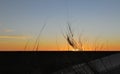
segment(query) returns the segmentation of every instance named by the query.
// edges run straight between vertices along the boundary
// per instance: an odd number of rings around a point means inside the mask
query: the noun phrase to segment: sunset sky
[[[100,50],[120,50],[120,0],[0,0],[0,51],[19,51],[24,50],[29,51],[34,50],[34,45],[35,47],[36,40],[39,34],[40,33],[39,42],[39,50],[43,51],[58,50],[56,51],[63,50],[67,50],[68,46],[67,42],[63,36],[63,32],[65,35],[66,31],[68,21],[71,25],[71,27],[76,39],[81,33],[87,40],[91,40],[89,45],[91,45],[93,40],[93,44],[95,39],[97,39],[99,43],[100,42],[106,47]],[[46,25],[41,33],[40,32],[43,26],[45,23]],[[88,46],[86,43],[85,47],[87,48]],[[88,48],[92,48],[92,44],[91,47]],[[71,46],[70,49],[72,49]]]

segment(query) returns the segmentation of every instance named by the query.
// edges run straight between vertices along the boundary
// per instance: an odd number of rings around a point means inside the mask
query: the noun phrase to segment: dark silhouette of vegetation
[[[94,41],[90,41],[90,40],[84,38],[82,34],[79,35],[78,39],[77,41],[74,37],[73,31],[70,24],[68,24],[67,30],[66,34],[63,34],[64,37],[67,41],[69,46],[70,45],[74,50],[75,51],[83,51],[87,49],[88,49],[88,47],[86,47],[86,45],[89,46],[89,50],[90,49],[96,51],[96,50],[104,48],[104,47],[103,43],[99,43],[101,42],[96,39]]]
[[[38,36],[37,37],[35,41],[35,43],[33,49],[33,50],[38,51],[39,49],[39,40],[42,33],[46,25],[47,24],[44,24],[41,29]],[[28,40],[25,45],[24,50],[26,50],[28,46],[29,42],[29,40]]]

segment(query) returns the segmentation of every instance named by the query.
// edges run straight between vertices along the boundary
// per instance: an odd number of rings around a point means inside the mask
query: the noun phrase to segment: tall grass
[[[25,45],[24,50],[26,50],[28,46],[30,40],[27,40],[26,44]]]
[[[47,24],[44,24],[41,29],[37,38],[36,39],[33,50],[34,50],[38,51],[39,49],[39,40],[42,33],[46,25]]]
[[[103,42],[102,44],[98,39],[93,40],[95,41],[90,41],[89,39],[85,39],[85,36],[84,38],[82,34],[79,35],[78,39],[75,39],[73,31],[70,24],[67,24],[67,30],[66,34],[63,34],[63,35],[66,40],[69,46],[70,45],[74,50],[75,51],[83,51],[88,49],[89,46],[90,51],[91,50],[98,51],[96,50],[104,48]],[[88,47],[86,47],[87,45]]]
[[[69,50],[69,46],[71,46],[72,47],[74,51],[84,51],[89,48],[91,50],[97,51],[99,49],[105,48],[104,47],[103,43],[99,43],[101,42],[96,39],[93,41],[88,40],[90,39],[84,39],[86,38],[82,35],[84,34],[79,34],[78,38],[76,40],[75,37],[75,33],[74,35],[73,31],[71,27],[71,24],[68,23],[67,26],[67,31],[66,31],[64,35],[63,33],[63,35],[66,40],[68,44],[68,52]],[[46,25],[45,23],[40,30],[40,31],[36,39],[35,38],[35,42],[34,45],[33,50],[38,51],[39,50],[39,46],[40,42],[39,44],[40,37]],[[28,40],[25,45],[24,50],[26,50],[30,41]],[[59,49],[57,40],[56,39],[57,48]],[[85,47],[88,46],[87,48]]]
[[[82,42],[80,38],[79,43],[74,39],[74,35],[70,25],[69,23],[68,26],[66,34],[64,36],[70,46],[74,48],[74,50],[78,50],[78,49],[82,51],[83,51],[82,44]]]
[[[35,38],[35,43],[33,48],[33,52],[34,50],[37,51],[39,50],[39,43],[40,37],[46,25],[45,23],[40,30],[40,31],[36,39]],[[31,40],[28,40],[25,45],[24,50],[26,50],[30,41]]]

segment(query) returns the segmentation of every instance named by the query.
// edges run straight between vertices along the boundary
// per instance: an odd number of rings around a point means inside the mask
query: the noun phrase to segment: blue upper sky
[[[78,32],[82,32],[83,30],[83,33],[88,35],[89,36],[100,36],[111,37],[113,36],[117,38],[119,36],[120,38],[120,0],[0,0],[0,35],[34,35],[32,36],[38,35],[39,32],[43,24],[45,23],[47,24],[45,29],[44,34],[45,36],[54,37],[57,35],[63,35],[61,34],[61,30],[64,31],[65,26],[66,28],[66,23],[69,21],[71,24],[73,29],[76,33]]]

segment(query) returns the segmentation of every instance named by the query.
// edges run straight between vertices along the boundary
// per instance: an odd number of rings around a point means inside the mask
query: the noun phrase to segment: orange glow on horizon
[[[28,44],[26,48],[25,47],[27,40],[23,39],[15,39],[11,38],[13,39],[6,39],[2,40],[1,38],[0,47],[0,51],[36,51],[36,49],[33,49],[33,48],[35,44],[35,40],[33,39],[31,39],[31,40]],[[67,42],[61,40],[61,42],[58,41],[57,45],[56,42],[57,41],[54,41],[50,40],[48,41],[44,39],[42,40],[41,40],[39,44],[38,51],[72,51],[73,48],[67,44]],[[119,47],[120,42],[116,40],[117,41],[113,40],[115,41],[111,41],[108,45],[104,45],[106,46],[100,49],[94,50],[94,46],[90,46],[89,44],[84,45],[85,50],[83,51],[98,51],[96,50],[101,51],[120,51],[120,45]]]

